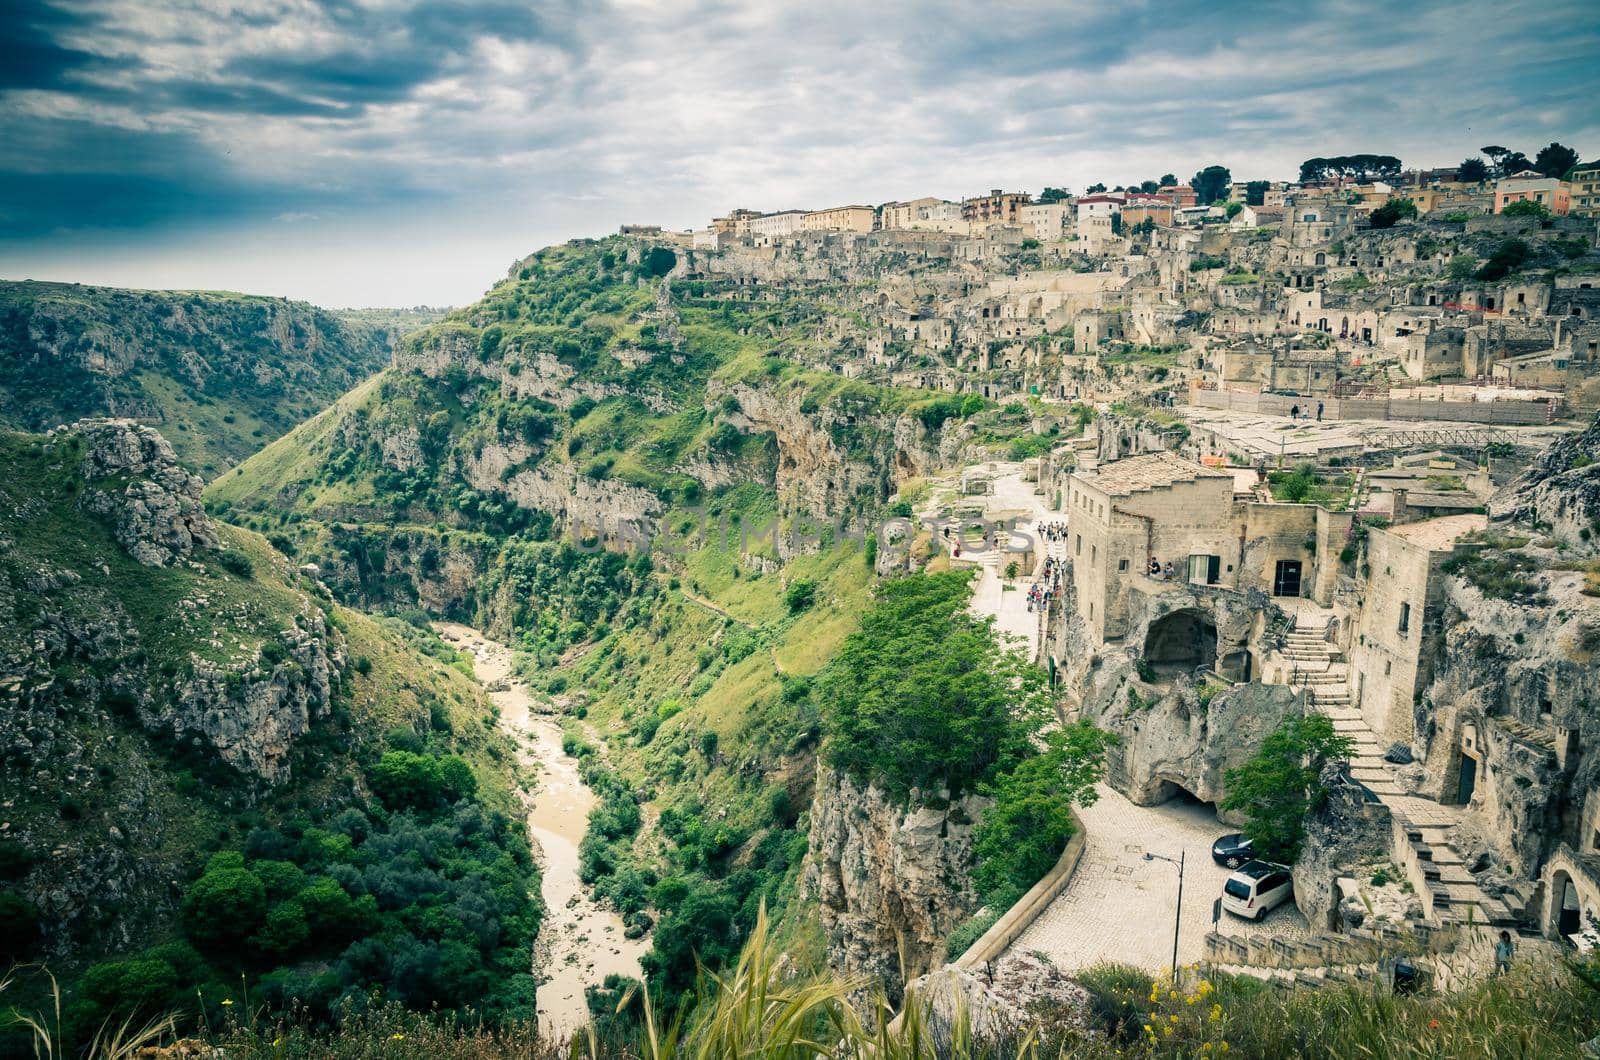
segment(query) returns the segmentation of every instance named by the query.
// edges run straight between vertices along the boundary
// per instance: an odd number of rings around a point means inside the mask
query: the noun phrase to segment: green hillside
[[[294,1000],[313,1018],[368,990],[419,1009],[469,1007],[499,1023],[532,1016],[531,946],[539,918],[537,879],[512,791],[512,754],[487,701],[450,649],[421,628],[348,610],[253,531],[196,521],[198,480],[185,485],[153,431],[92,427],[45,436],[0,433],[0,657],[0,739],[8,762],[0,777],[7,827],[0,845],[0,937],[15,962],[47,961],[68,986],[67,1024],[81,1036],[110,1013],[171,1011],[220,1019],[244,977],[254,1004],[276,1012]],[[132,497],[174,522],[140,523],[120,501]],[[13,991],[25,1002],[44,982],[26,977]],[[173,525],[186,519],[193,541],[181,543]],[[138,462],[113,464],[142,446]]]
[[[858,541],[795,556],[762,535],[803,518],[863,520],[893,497],[897,423],[929,435],[986,411],[981,399],[866,384],[817,368],[832,348],[818,327],[860,294],[852,283],[780,286],[751,299],[731,283],[669,276],[673,252],[618,238],[546,249],[519,263],[481,302],[407,338],[388,369],[207,486],[211,511],[260,532],[299,560],[314,562],[338,597],[371,608],[413,607],[483,626],[518,647],[521,672],[568,716],[568,739],[603,799],[583,848],[584,875],[635,931],[654,930],[647,970],[660,1001],[674,1004],[692,990],[696,955],[714,967],[737,952],[763,901],[780,916],[794,952],[821,960],[814,919],[794,916],[821,725],[810,684],[857,623],[873,585],[872,557]],[[726,532],[678,553],[579,549],[572,540],[627,517],[654,532],[691,533],[693,506]]]
[[[30,282],[0,282],[0,426],[37,431],[88,416],[128,416],[161,428],[185,464],[208,478],[231,466],[324,406],[388,362],[392,342],[408,326],[401,318],[343,317],[301,302],[223,292],[143,291]],[[419,326],[433,314],[415,314]]]

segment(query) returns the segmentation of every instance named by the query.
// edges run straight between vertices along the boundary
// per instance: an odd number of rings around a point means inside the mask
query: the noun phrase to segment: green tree
[[[290,958],[304,947],[310,935],[305,909],[293,899],[274,904],[268,912],[264,925],[252,938],[253,945],[266,954],[280,961]]]
[[[1458,167],[1456,177],[1457,181],[1464,183],[1481,183],[1489,179],[1489,168],[1482,158],[1474,156],[1463,160]]]
[[[1054,187],[1046,187],[1040,194],[1037,201],[1046,204],[1059,202],[1068,198],[1070,194],[1066,189]]]
[[[1542,203],[1532,199],[1521,199],[1508,204],[1501,210],[1502,216],[1536,218],[1540,220],[1548,220],[1551,216],[1550,210]]]
[[[1047,734],[1045,750],[1029,757],[981,788],[995,800],[974,832],[974,883],[985,904],[1002,907],[1009,905],[1046,873],[1059,857],[1074,829],[1071,806],[1090,806],[1097,798],[1096,784],[1104,777],[1104,753],[1117,737],[1082,721]]]
[[[1348,757],[1354,746],[1352,739],[1334,732],[1332,721],[1323,714],[1286,718],[1264,741],[1259,751],[1245,765],[1226,771],[1224,781],[1227,793],[1220,808],[1245,814],[1244,832],[1252,841],[1258,856],[1288,864],[1296,858],[1304,838],[1305,817],[1322,803],[1327,794],[1320,777],[1324,765]]]
[[[1105,183],[1096,183],[1091,185],[1086,189],[1086,193],[1091,195],[1104,193],[1107,189]]]
[[[906,576],[881,585],[876,598],[824,674],[818,688],[827,740],[826,757],[834,766],[862,780],[876,782],[901,795],[911,789],[964,791],[989,778],[1001,763],[1022,757],[1050,709],[1045,674],[1017,653],[1002,646],[991,624],[969,613],[970,571]]]
[[[1559,179],[1563,178],[1580,162],[1580,156],[1576,150],[1554,141],[1537,152],[1532,166],[1547,177]]]
[[[1479,280],[1492,281],[1501,279],[1520,268],[1531,254],[1531,249],[1527,243],[1521,240],[1514,239],[1501,242],[1491,257],[1480,266],[1474,275]]]
[[[1407,198],[1396,198],[1388,201],[1373,211],[1370,218],[1371,226],[1375,229],[1385,229],[1390,228],[1403,219],[1409,220],[1417,218],[1417,209],[1415,203]]]
[[[1195,173],[1191,180],[1191,185],[1195,190],[1198,204],[1209,205],[1225,198],[1231,183],[1231,174],[1228,168],[1214,163]]]
[[[1247,181],[1246,188],[1246,204],[1253,206],[1263,205],[1266,192],[1271,188],[1271,182],[1266,180]]]
[[[186,932],[198,945],[220,951],[226,951],[250,938],[264,923],[267,911],[266,889],[260,878],[245,867],[242,854],[226,850],[213,856],[202,876],[192,884],[184,899],[183,908]]]
[[[1244,204],[1236,201],[1229,201],[1225,208],[1225,214],[1227,218],[1231,219],[1238,215],[1244,209]]]
[[[1177,186],[1177,179],[1174,174],[1169,173],[1161,176],[1158,182],[1158,187],[1173,187]]]

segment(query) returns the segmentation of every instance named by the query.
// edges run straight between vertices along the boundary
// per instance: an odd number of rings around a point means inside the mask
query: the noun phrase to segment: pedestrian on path
[[[1316,410],[1316,419],[1319,423],[1322,421],[1324,408],[1324,403],[1319,400]]]
[[[1503,975],[1509,972],[1511,963],[1515,950],[1509,931],[1501,930],[1499,941],[1495,944],[1494,953],[1495,975]]]

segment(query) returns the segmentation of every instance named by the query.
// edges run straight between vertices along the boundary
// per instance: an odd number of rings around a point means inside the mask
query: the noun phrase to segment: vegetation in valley
[[[10,545],[0,556],[0,653],[11,663],[40,654],[35,637],[56,645],[42,654],[47,679],[7,710],[8,740],[26,730],[44,753],[27,770],[7,769],[0,790],[9,806],[0,907],[13,960],[48,963],[63,985],[62,1034],[82,1045],[104,1024],[162,1014],[217,1024],[234,1004],[320,1022],[342,1003],[390,999],[422,1009],[453,1009],[491,1023],[511,1023],[532,1014],[531,944],[539,919],[536,874],[510,793],[510,753],[480,692],[415,626],[377,621],[341,607],[254,533],[219,525],[222,550],[196,549],[184,562],[156,569],[133,561],[105,523],[80,507],[79,438],[0,435],[8,477],[0,485],[0,532]],[[224,759],[209,738],[169,720],[161,704],[181,702],[199,667],[221,667],[230,688],[249,682],[306,680],[299,645],[324,637],[335,661],[326,713],[287,746],[288,783],[273,783]],[[31,974],[12,985],[18,1003],[38,999],[47,980]]]

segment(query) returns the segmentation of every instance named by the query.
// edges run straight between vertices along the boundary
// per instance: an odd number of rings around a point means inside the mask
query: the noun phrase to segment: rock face
[[[1477,782],[1469,807],[1469,824],[1493,844],[1499,862],[1513,874],[1533,874],[1563,836],[1577,842],[1585,795],[1600,784],[1600,757],[1586,752],[1600,741],[1600,715],[1592,708],[1600,699],[1600,670],[1594,662],[1600,627],[1581,572],[1556,570],[1561,555],[1529,545],[1523,553],[1540,556],[1548,568],[1533,575],[1545,602],[1535,604],[1493,597],[1464,577],[1447,579],[1438,635],[1442,643],[1434,676],[1415,706],[1416,756],[1424,769],[1423,792],[1454,803],[1463,754],[1478,758]]]
[[[1079,716],[1117,734],[1121,741],[1108,758],[1108,781],[1137,805],[1151,805],[1167,800],[1183,790],[1203,801],[1216,802],[1224,796],[1223,774],[1247,761],[1284,718],[1300,713],[1298,695],[1286,686],[1252,682],[1198,685],[1190,672],[1141,674],[1137,649],[1146,644],[1150,629],[1173,615],[1202,614],[1213,624],[1219,658],[1242,652],[1259,614],[1245,598],[1190,588],[1135,600],[1137,617],[1123,646],[1108,645],[1093,653],[1077,618],[1069,588],[1058,652],[1068,660],[1066,687],[1079,690]]]
[[[1361,787],[1345,781],[1340,763],[1329,763],[1321,777],[1329,795],[1324,803],[1307,818],[1305,841],[1292,869],[1295,902],[1315,930],[1330,930],[1344,925],[1334,923],[1337,901],[1332,882],[1351,866],[1387,860],[1391,846],[1393,814],[1381,803],[1367,801]]]
[[[83,438],[84,452],[80,466],[87,487],[81,502],[85,510],[112,521],[117,540],[132,557],[146,566],[164,567],[198,548],[217,548],[217,533],[204,512],[200,499],[202,480],[179,466],[173,449],[156,430],[125,420],[85,420],[59,431]]]
[[[949,933],[976,910],[977,898],[969,882],[973,825],[988,801],[971,795],[937,809],[922,805],[918,792],[902,805],[876,787],[861,787],[852,778],[820,764],[811,821],[806,879],[808,890],[817,897],[831,966],[843,974],[879,977],[891,1001],[898,1004],[906,981],[942,964],[945,940]]]
[[[1550,534],[1569,548],[1591,554],[1600,549],[1600,416],[1581,433],[1564,436],[1552,443],[1534,463],[1490,502],[1490,515],[1496,519],[1510,519],[1520,523],[1548,526]]]
[[[931,1039],[941,1045],[951,1042],[959,1022],[965,1020],[975,1043],[993,1045],[1018,1038],[1038,1025],[1049,1035],[1069,1027],[1086,1027],[1090,998],[1088,991],[1035,953],[1006,953],[980,976],[950,965],[920,977],[907,986],[907,995],[921,1005]]]

